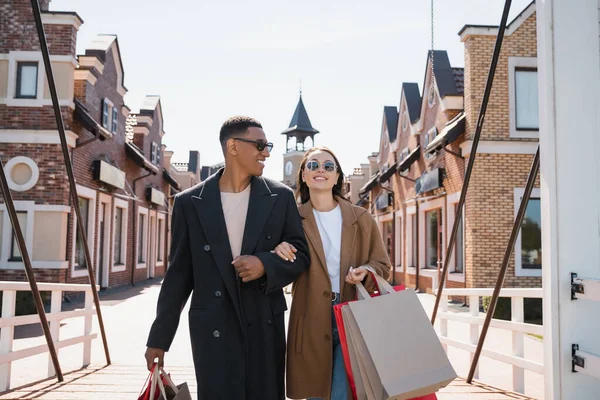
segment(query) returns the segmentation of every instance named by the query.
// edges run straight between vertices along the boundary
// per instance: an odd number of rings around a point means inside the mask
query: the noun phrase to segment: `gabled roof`
[[[464,84],[462,80],[457,80],[455,76],[454,68],[451,67],[447,52],[442,50],[435,50],[433,53],[433,67],[435,80],[439,94],[442,99],[447,96],[462,96]],[[428,90],[427,85],[429,67],[431,60],[431,51],[428,51],[424,82],[423,86],[424,90]],[[457,71],[462,69],[456,68]]]
[[[110,49],[113,43],[115,44],[115,58],[116,68],[118,69],[117,73],[121,81],[119,84],[126,90],[124,83],[124,70],[118,42],[117,35],[109,34],[98,34],[92,41],[90,45],[86,48],[85,55],[88,56],[95,56],[105,63],[107,53]]]
[[[412,123],[416,122],[419,119],[421,110],[421,97],[418,85],[417,83],[408,83],[404,82],[402,86],[402,95],[404,96],[410,121]]]
[[[139,115],[144,115],[152,117],[153,121],[159,120],[161,129],[164,129],[163,122],[162,105],[161,107],[160,95],[147,95],[144,100],[141,106],[139,111]]]
[[[389,142],[392,143],[396,140],[397,135],[398,117],[398,112],[397,107],[393,106],[384,106],[384,116],[387,127]]]
[[[302,100],[302,95],[300,94],[299,100],[289,126],[282,134],[288,134],[296,131],[310,134],[312,135],[320,132],[313,128]]]

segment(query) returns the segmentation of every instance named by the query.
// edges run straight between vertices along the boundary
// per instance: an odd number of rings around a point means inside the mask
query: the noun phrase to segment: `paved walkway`
[[[81,370],[82,345],[60,350],[59,355],[66,381],[60,385],[54,380],[46,380],[48,355],[40,355],[13,363],[12,391],[0,395],[0,400],[15,399],[69,400],[74,399],[123,400],[136,398],[147,376],[143,357],[147,333],[154,317],[156,301],[159,291],[159,281],[154,281],[145,286],[140,286],[102,294],[101,301],[112,361],[112,366],[103,367],[104,355],[101,339],[94,341],[92,348],[92,365]],[[165,360],[166,370],[171,373],[176,383],[187,381],[194,396],[196,390],[189,339],[186,307],[183,312],[179,328],[171,349]],[[469,385],[459,379],[438,394],[439,400],[450,400],[469,399],[478,400],[523,399],[528,398],[481,384]],[[45,342],[38,326],[16,331],[15,350],[41,344]],[[61,327],[61,339],[80,334],[83,330],[83,318],[64,321]],[[426,309],[431,307],[433,297],[426,295],[420,295]],[[508,368],[508,375],[494,374],[494,379],[504,379],[512,377]],[[484,360],[482,366],[482,377],[488,382],[486,373],[487,367]],[[455,366],[459,375],[463,375],[459,354],[458,362]],[[509,380],[499,387],[510,388]],[[62,309],[75,307],[73,305],[64,305]],[[95,321],[94,332],[99,330]],[[450,327],[451,336],[454,328]],[[455,364],[454,356],[450,357]]]

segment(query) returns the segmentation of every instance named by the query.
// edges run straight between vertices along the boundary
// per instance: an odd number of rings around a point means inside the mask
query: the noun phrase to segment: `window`
[[[12,241],[11,242],[11,249],[10,254],[9,261],[22,261],[22,256],[15,236],[15,232],[13,228],[11,237]],[[24,238],[26,237],[27,217],[27,212],[17,212],[17,216],[18,222]],[[7,215],[7,223],[10,224],[10,220],[8,218],[8,213]]]
[[[110,104],[108,103],[106,99],[103,101],[102,114],[102,126],[107,129],[109,128],[109,112]]]
[[[538,111],[538,77],[537,68],[515,68],[515,108],[516,130],[539,130]]]
[[[145,227],[146,215],[140,213],[139,217],[138,230],[138,263],[142,264],[146,262],[145,245]]]
[[[441,260],[442,236],[441,230],[442,226],[441,214],[440,209],[430,211],[426,212],[426,261],[424,268],[438,268],[438,261]]]
[[[383,234],[387,252],[390,259],[392,265],[395,265],[394,256],[395,249],[394,248],[394,236],[392,227],[393,223],[392,221],[383,222]]]
[[[433,106],[435,103],[435,89],[433,85],[431,85],[430,88],[428,96],[428,103],[429,107],[433,107]]]
[[[515,245],[514,253],[515,261],[515,276],[541,277],[542,273],[541,220],[541,192],[539,188],[534,188],[526,208],[524,218]],[[514,215],[516,218],[524,193],[524,188],[514,188]]]
[[[114,135],[115,134],[117,133],[118,123],[118,112],[116,108],[117,107],[112,107],[112,114],[111,131]]]
[[[117,207],[115,210],[115,216],[114,227],[115,231],[114,236],[114,240],[113,261],[114,265],[124,265],[123,248],[123,218],[124,212],[123,208]]]
[[[460,220],[456,239],[454,252],[455,256],[455,264],[454,273],[463,273],[464,269],[464,232],[463,228],[464,214]],[[456,217],[458,210],[458,204],[454,204],[455,215]]]
[[[15,97],[23,99],[33,99],[37,98],[38,82],[38,62],[17,62],[17,83]]]
[[[156,142],[152,142],[151,161],[153,164],[158,165],[159,165],[160,159],[160,147]]]
[[[540,198],[535,198],[531,197],[528,203],[523,221],[521,227],[521,236],[520,240],[521,246],[521,266],[525,269],[541,269],[542,267],[541,229],[541,203]]]
[[[158,219],[158,237],[157,244],[158,242],[157,261],[161,263],[164,259],[164,231],[163,233],[164,225],[164,220],[162,219]]]
[[[430,129],[425,136],[425,146],[423,147],[427,148],[428,147],[430,143],[432,143],[437,136],[438,135],[438,131],[436,127],[435,127],[431,129]],[[428,159],[432,158],[436,153],[434,152],[430,152],[425,154],[425,158]]]
[[[403,114],[402,121],[402,129],[405,130],[407,129],[408,125],[408,114],[406,112]]]
[[[402,150],[400,160],[402,161],[408,157],[409,153],[409,148],[407,147]]]
[[[76,231],[76,238],[75,261],[75,269],[83,269],[87,268],[86,262],[85,258],[84,243],[78,228],[77,223],[73,226]],[[79,205],[84,229],[86,233],[89,233],[88,227],[89,225],[90,199],[79,197]]]

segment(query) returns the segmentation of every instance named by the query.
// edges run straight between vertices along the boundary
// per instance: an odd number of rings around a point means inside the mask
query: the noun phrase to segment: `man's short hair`
[[[234,116],[225,121],[222,126],[220,130],[220,134],[219,139],[222,146],[225,146],[227,140],[237,135],[243,135],[247,133],[248,128],[253,127],[261,128],[262,130],[262,125],[255,119],[250,117],[244,116]]]

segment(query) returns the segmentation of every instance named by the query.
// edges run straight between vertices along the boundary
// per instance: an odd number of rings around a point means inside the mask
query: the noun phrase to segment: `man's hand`
[[[236,257],[232,263],[236,270],[238,275],[242,280],[244,282],[249,282],[260,278],[265,274],[265,270],[264,266],[262,262],[258,257],[250,255],[244,255]]]
[[[156,358],[157,360],[158,358],[158,368],[162,368],[164,364],[164,357],[165,351],[161,349],[155,348],[147,348],[146,352],[145,353],[145,358],[147,362],[147,369],[150,371],[152,368]]]
[[[354,268],[350,267],[350,268],[347,275],[345,279],[346,283],[357,285],[355,284],[362,282],[363,280],[366,276],[368,272],[367,268],[360,266],[362,267]]]

